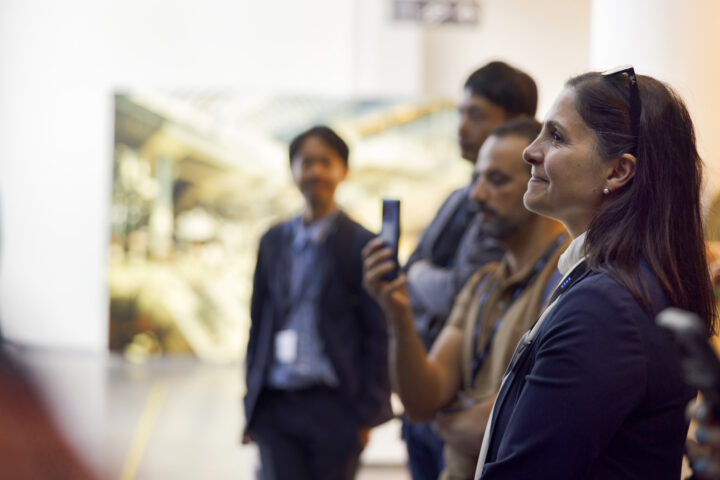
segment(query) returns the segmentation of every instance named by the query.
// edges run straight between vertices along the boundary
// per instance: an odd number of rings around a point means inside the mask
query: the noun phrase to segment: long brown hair
[[[635,176],[623,188],[611,193],[588,228],[585,246],[589,268],[607,273],[628,289],[647,311],[651,311],[647,290],[638,273],[640,260],[644,258],[659,280],[674,305],[697,314],[705,321],[709,334],[716,331],[716,315],[714,299],[706,261],[700,203],[700,192],[702,181],[702,162],[697,151],[693,124],[684,102],[670,87],[649,76],[638,76],[641,109],[636,136],[630,118],[630,86],[627,76],[603,77],[600,73],[590,72],[570,79],[566,84],[576,92],[576,106],[580,115],[597,136],[599,153],[603,158],[612,159],[626,153],[634,153],[637,160]]]

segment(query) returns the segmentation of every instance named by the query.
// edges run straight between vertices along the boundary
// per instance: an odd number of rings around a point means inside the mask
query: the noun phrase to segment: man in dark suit
[[[476,216],[474,202],[469,198],[472,186],[471,182],[449,195],[424,233],[404,269],[408,279],[409,298],[417,331],[421,336],[428,351],[447,321],[457,295],[473,273],[490,262],[500,260],[503,252],[495,241],[482,234],[482,219]],[[537,104],[537,87],[530,75],[502,62],[494,61],[476,70],[467,78],[459,105],[458,141],[462,157],[473,164],[477,161],[479,150],[494,128],[510,119],[524,115],[534,117]],[[443,469],[443,442],[426,423],[414,424],[403,421],[403,435],[407,444],[410,468],[414,480],[435,480]]]
[[[347,174],[348,147],[340,137],[327,127],[317,126],[299,135],[290,145],[290,160],[293,178],[305,198],[306,206],[303,214],[271,228],[261,239],[254,281],[251,309],[251,325],[246,364],[247,393],[245,397],[246,436],[258,443],[264,479],[353,479],[367,429],[391,418],[389,380],[387,374],[387,338],[385,322],[378,307],[362,289],[361,249],[373,235],[342,212],[335,203],[334,191]]]

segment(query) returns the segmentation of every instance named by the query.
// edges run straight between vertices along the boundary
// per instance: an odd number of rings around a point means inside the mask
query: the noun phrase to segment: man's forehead
[[[459,107],[464,108],[486,108],[493,103],[487,98],[485,96],[474,93],[468,88],[463,90],[463,93],[459,103]]]
[[[508,135],[501,137],[490,135],[480,150],[477,162],[475,168],[476,172],[481,172],[491,170],[498,170],[506,172],[513,172],[519,168],[524,168],[524,162],[522,158],[523,151],[529,143],[528,139],[514,135]]]
[[[315,137],[309,137],[297,148],[296,156],[301,156],[305,158],[321,158],[333,156],[339,156],[339,153],[322,139]]]

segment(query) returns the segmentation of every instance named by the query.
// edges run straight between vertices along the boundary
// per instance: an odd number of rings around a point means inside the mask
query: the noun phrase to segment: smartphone
[[[380,236],[393,250],[394,269],[382,276],[383,280],[390,281],[397,278],[399,268],[398,259],[398,248],[400,232],[400,200],[383,199],[382,208],[382,226]]]
[[[715,419],[720,419],[720,360],[713,349],[709,344],[705,326],[698,316],[692,313],[675,308],[668,308],[659,313],[656,318],[657,324],[669,330],[673,335],[683,356],[682,365],[686,382],[701,392]]]

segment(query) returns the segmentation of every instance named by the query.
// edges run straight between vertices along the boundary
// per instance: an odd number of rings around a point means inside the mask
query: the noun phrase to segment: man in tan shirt
[[[484,267],[473,275],[458,296],[448,321],[428,355],[415,329],[407,296],[406,279],[402,274],[392,282],[382,281],[382,275],[392,269],[391,252],[381,239],[374,239],[363,249],[365,287],[383,308],[390,327],[390,373],[393,386],[403,402],[408,416],[414,421],[434,420],[438,432],[445,441],[446,468],[441,477],[446,480],[472,479],[486,424],[505,369],[520,338],[534,323],[546,299],[560,277],[556,269],[557,259],[571,240],[559,223],[526,211],[522,199],[530,179],[530,167],[522,161],[522,151],[540,132],[540,124],[530,117],[511,121],[496,128],[481,149],[475,167],[475,178],[470,194],[482,219],[483,233],[498,240],[507,251],[501,261]]]

